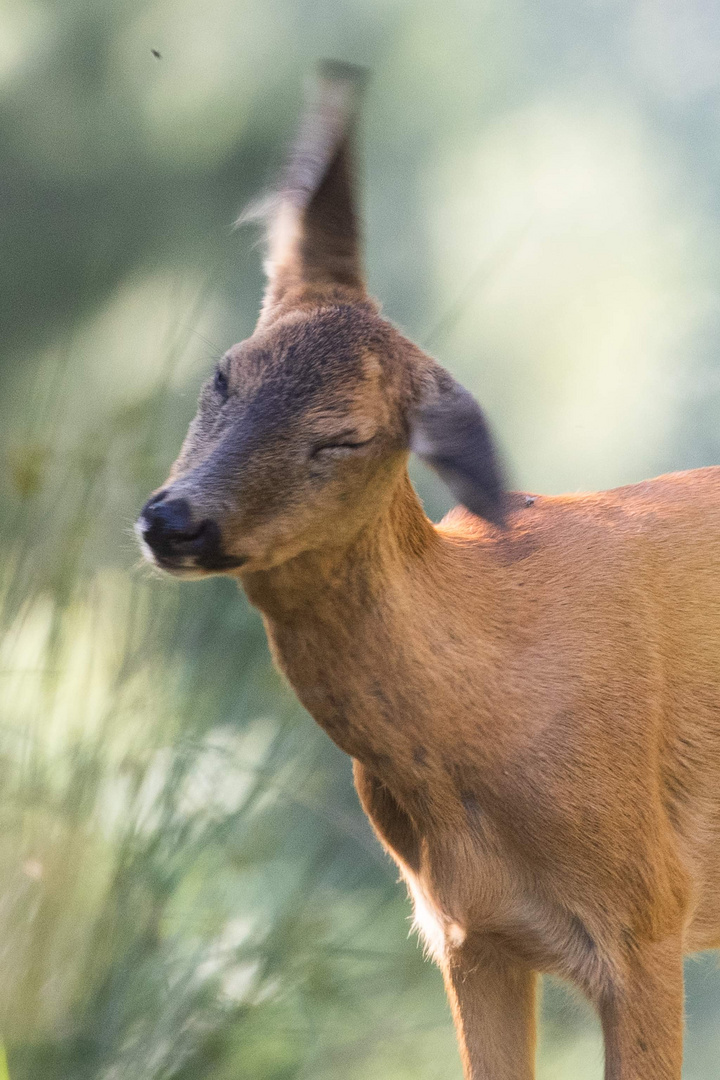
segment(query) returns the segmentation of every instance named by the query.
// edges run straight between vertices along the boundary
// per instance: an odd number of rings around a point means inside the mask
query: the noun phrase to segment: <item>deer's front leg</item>
[[[473,948],[471,952],[463,948],[449,954],[443,966],[443,974],[455,1021],[466,1080],[533,1080],[536,1037],[536,974],[510,954],[488,942]]]
[[[620,973],[598,1003],[605,1039],[605,1080],[681,1080],[684,1018],[682,945],[678,937],[657,943],[635,943],[627,949]]]

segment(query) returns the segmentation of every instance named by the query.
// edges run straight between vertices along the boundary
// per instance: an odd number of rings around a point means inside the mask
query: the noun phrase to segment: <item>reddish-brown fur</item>
[[[684,953],[720,946],[720,467],[676,474],[611,492],[564,497],[502,496],[486,432],[442,369],[382,320],[362,286],[350,197],[347,128],[353,73],[333,70],[303,136],[301,183],[288,179],[271,243],[270,287],[257,332],[228,355],[229,394],[221,406],[206,388],[198,418],[165,490],[190,505],[194,523],[211,519],[250,599],[263,614],[274,658],[307,709],[354,762],[356,789],[378,836],[396,861],[414,899],[417,923],[444,975],[468,1080],[529,1080],[534,1074],[536,973],[553,972],[579,986],[598,1008],[605,1035],[607,1080],[680,1080],[682,1056]],[[406,475],[409,447],[418,448],[489,521],[458,508],[437,527],[428,521]],[[159,560],[176,574],[207,572],[180,543],[177,557]]]

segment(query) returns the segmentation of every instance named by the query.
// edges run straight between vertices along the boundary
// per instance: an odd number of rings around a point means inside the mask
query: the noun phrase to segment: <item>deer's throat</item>
[[[273,656],[307,710],[343,750],[367,763],[397,752],[399,742],[407,737],[407,716],[413,709],[408,699],[423,694],[413,677],[412,645],[407,634],[426,617],[424,583],[431,579],[440,544],[435,527],[429,522],[408,482],[409,493],[403,486],[387,513],[345,550],[308,553],[245,584],[250,599],[262,612]]]

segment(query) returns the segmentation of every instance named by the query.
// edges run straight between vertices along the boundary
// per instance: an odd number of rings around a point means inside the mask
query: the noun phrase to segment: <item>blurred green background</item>
[[[553,492],[616,485],[668,470],[720,462],[720,8],[709,0],[276,0],[4,0],[0,22],[0,434],[3,456],[0,537],[0,1024],[11,1080],[332,1080],[459,1080],[460,1069],[439,975],[408,936],[410,907],[355,801],[348,762],[299,707],[271,667],[259,619],[229,580],[182,584],[158,579],[140,565],[130,526],[149,491],[163,480],[215,357],[252,330],[263,285],[255,233],[230,229],[237,212],[273,178],[298,117],[303,79],[320,56],[369,64],[374,72],[363,123],[362,185],[369,281],[388,315],[452,369],[487,406],[517,486]],[[552,982],[544,987],[540,1080],[600,1080],[603,1058],[596,1021],[577,998]],[[707,1080],[720,1072],[720,979],[709,957],[688,964],[687,1078]],[[417,471],[417,482],[433,517],[447,509],[447,496],[428,474]]]

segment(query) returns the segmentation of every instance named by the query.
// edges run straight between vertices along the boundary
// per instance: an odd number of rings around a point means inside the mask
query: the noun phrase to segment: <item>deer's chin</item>
[[[211,576],[218,571],[208,570],[196,565],[189,560],[164,560],[156,557],[146,545],[142,544],[144,561],[164,575],[185,580],[190,580],[204,578]]]
[[[205,567],[190,560],[162,560],[155,557],[148,560],[153,567],[172,577],[184,580],[197,580],[220,575],[237,573],[244,562],[239,561],[237,565],[231,565],[220,567]]]
[[[169,576],[185,580],[197,580],[220,574],[229,573],[240,568],[246,560],[240,558],[226,559],[225,565],[211,566],[204,566],[192,556],[179,556],[172,558],[162,558],[156,555],[151,547],[139,536],[139,542],[144,560],[154,568]]]
[[[204,579],[221,573],[224,571],[218,571],[206,570],[200,567],[194,566],[180,566],[172,564],[168,564],[154,560],[153,565],[163,573],[175,578],[185,580],[195,580]]]

